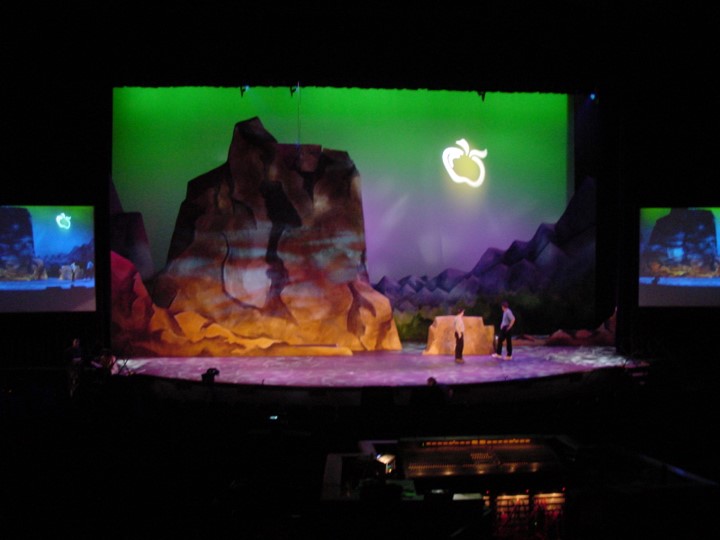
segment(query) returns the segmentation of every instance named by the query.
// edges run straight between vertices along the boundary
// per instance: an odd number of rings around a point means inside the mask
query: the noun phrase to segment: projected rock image
[[[718,233],[717,224],[720,208],[697,208],[682,207],[678,208],[640,208],[638,303],[641,307],[660,306],[677,307],[700,306],[720,306],[720,256],[718,252]]]
[[[279,144],[256,117],[236,124],[226,163],[188,182],[187,194],[179,210],[165,268],[146,286],[132,263],[116,254],[112,255],[113,343],[118,349],[147,355],[186,356],[345,354],[368,350],[399,350],[401,346],[389,300],[370,285],[365,262],[365,241],[359,173],[348,153],[312,145]]]
[[[21,281],[47,279],[47,274],[42,259],[38,258],[35,254],[31,216],[28,210],[24,208],[6,207],[0,207],[0,280],[15,281]]]
[[[95,266],[93,208],[88,206],[0,206],[0,312],[95,311]]]
[[[718,233],[717,224],[720,214],[720,208],[679,207],[675,208],[640,208],[640,223],[638,289],[638,306],[643,307],[673,307],[702,306],[715,307],[720,306],[720,257],[718,253]]]
[[[642,254],[641,263],[641,275],[655,277],[720,277],[720,261],[718,257],[716,224],[712,211],[703,209],[673,208],[669,213],[656,221]]]

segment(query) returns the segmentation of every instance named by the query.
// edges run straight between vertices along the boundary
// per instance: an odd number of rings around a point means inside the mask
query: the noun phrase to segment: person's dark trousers
[[[496,352],[499,356],[502,352],[503,342],[506,342],[506,350],[508,356],[512,356],[512,341],[510,331],[506,329],[501,328],[499,334]]]
[[[464,346],[464,335],[459,337],[458,333],[455,333],[456,342],[455,353],[455,359],[462,359],[463,352]]]

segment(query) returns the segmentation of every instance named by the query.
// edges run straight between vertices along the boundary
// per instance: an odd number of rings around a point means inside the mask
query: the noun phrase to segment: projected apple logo
[[[471,150],[467,141],[462,138],[456,141],[457,147],[449,147],[444,150],[442,156],[443,163],[451,179],[456,183],[465,183],[472,187],[477,188],[484,182],[485,172],[485,168],[482,159],[487,156],[487,149],[481,151],[476,149]],[[468,167],[456,168],[456,163],[463,161],[469,159],[478,167],[476,171],[470,171]],[[467,177],[469,173],[473,177]]]
[[[56,216],[56,222],[58,226],[59,227],[63,229],[70,229],[71,225],[71,216],[67,216],[64,212]]]

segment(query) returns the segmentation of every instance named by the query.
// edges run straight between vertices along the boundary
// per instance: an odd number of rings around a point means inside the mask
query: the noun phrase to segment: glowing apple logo
[[[59,227],[63,229],[70,229],[71,225],[71,216],[67,216],[64,212],[56,216],[56,222],[58,226]]]
[[[487,149],[481,151],[476,149],[470,150],[469,145],[465,139],[456,140],[457,147],[449,147],[444,150],[442,156],[443,163],[451,179],[456,183],[465,183],[472,187],[478,188],[483,182],[485,175],[485,168],[481,158],[487,157]],[[455,169],[455,162],[464,156],[466,156],[476,164],[478,169],[477,174],[477,178],[473,179],[457,173]]]

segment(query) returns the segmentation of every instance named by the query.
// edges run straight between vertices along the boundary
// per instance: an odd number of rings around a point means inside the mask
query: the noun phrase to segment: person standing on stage
[[[504,358],[508,360],[512,359],[512,345],[511,330],[515,323],[515,317],[507,301],[503,301],[501,305],[503,313],[496,349],[496,351],[492,356],[495,358],[502,358],[502,353],[503,343],[506,342],[506,350],[507,354]]]
[[[456,315],[454,319],[455,350],[455,362],[460,364],[464,363],[463,355],[465,326],[464,321],[464,309],[461,309]]]

